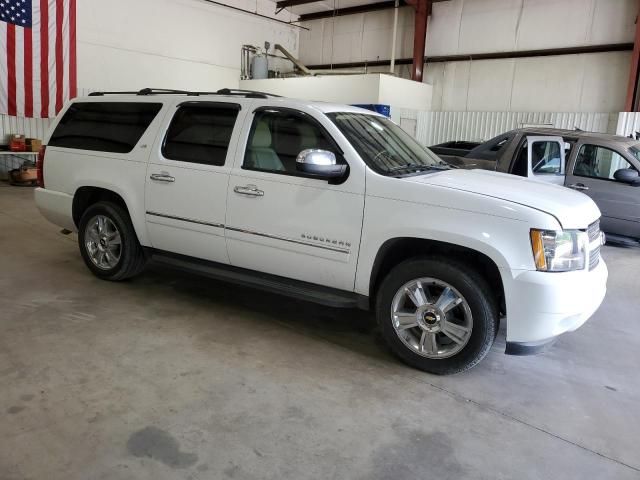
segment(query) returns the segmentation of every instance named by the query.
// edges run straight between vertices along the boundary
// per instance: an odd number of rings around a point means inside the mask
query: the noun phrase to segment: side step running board
[[[369,298],[365,296],[304,282],[216,263],[179,255],[157,251],[150,251],[151,261],[155,264],[208,277],[213,279],[226,281],[248,287],[254,288],[336,308],[356,308],[369,310]]]

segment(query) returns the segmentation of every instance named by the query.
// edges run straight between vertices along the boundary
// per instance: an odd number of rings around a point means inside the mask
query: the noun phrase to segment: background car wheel
[[[139,243],[134,229],[127,211],[120,206],[110,202],[98,202],[87,209],[81,217],[78,236],[80,252],[88,268],[99,278],[114,281],[124,280],[137,274],[143,269],[146,262],[143,250]]]
[[[376,303],[376,314],[383,336],[391,351],[407,364],[424,371],[441,375],[457,373],[471,368],[486,356],[494,341],[499,319],[497,306],[494,298],[487,295],[492,291],[484,278],[474,270],[457,262],[442,258],[418,258],[405,261],[394,268],[383,281],[378,291]]]

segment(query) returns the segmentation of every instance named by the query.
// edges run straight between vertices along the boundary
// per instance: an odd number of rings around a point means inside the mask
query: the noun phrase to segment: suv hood
[[[500,199],[536,209],[554,216],[565,229],[583,229],[600,217],[600,212],[597,206],[587,195],[572,190],[566,187],[530,180],[514,175],[482,170],[473,170],[453,169],[451,170],[414,177],[405,177],[406,181],[432,185],[464,191]]]

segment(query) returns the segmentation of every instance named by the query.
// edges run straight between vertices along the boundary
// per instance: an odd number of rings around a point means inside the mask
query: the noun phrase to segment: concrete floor
[[[549,353],[536,357],[505,357],[503,331],[486,360],[469,372],[453,377],[436,377],[404,367],[386,352],[367,313],[335,310],[186,275],[154,269],[127,283],[109,283],[94,278],[82,263],[73,236],[62,236],[35,211],[31,188],[0,187],[0,479],[308,479],[563,479],[640,479],[640,330],[640,250],[604,248],[611,274],[607,299],[595,317],[581,329],[560,339]]]

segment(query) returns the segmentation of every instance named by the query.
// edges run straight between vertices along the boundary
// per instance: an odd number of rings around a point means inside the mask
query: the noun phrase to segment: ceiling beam
[[[389,0],[370,4],[348,7],[325,11],[316,12],[300,15],[298,21],[304,21],[313,20],[338,16],[350,15],[390,9],[394,8],[395,4],[394,0]],[[402,7],[407,5],[404,0],[400,0],[399,6]]]
[[[634,49],[634,43],[618,43],[610,44],[555,48],[535,50],[502,52],[467,54],[461,54],[438,56],[425,56],[423,61],[427,64],[434,63],[504,59],[524,58],[552,56],[598,53],[608,52],[631,51]],[[390,64],[390,60],[375,60],[371,61],[352,62],[328,64],[306,65],[308,69],[317,70],[340,69],[348,69],[387,66]],[[395,60],[395,65],[412,65],[414,59],[410,58],[401,58]]]
[[[281,0],[276,2],[276,9],[281,9],[301,5],[312,3],[317,3],[322,0]]]
[[[309,13],[300,15],[298,20],[299,22],[339,16],[356,14],[391,9],[395,8],[395,2],[392,0],[387,0],[379,2],[349,7]],[[403,0],[400,0],[399,5],[401,7],[407,6],[407,2]],[[291,1],[304,1],[311,4],[311,0],[288,0]],[[431,0],[435,3],[449,0]],[[276,4],[280,5],[281,1]]]

